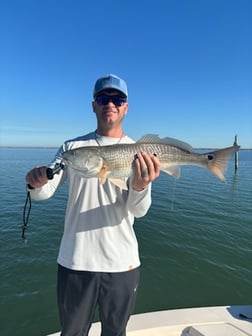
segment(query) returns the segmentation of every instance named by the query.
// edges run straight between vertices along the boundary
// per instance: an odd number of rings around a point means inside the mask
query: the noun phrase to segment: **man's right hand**
[[[28,186],[28,187],[35,188],[39,188],[46,184],[48,182],[47,173],[47,167],[45,166],[39,166],[41,167],[36,167],[31,170],[26,176],[26,182]]]

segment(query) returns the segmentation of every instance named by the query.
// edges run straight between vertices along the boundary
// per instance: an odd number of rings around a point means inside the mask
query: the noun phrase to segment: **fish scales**
[[[108,146],[101,147],[101,155],[108,166],[113,166],[116,171],[122,169],[126,169],[130,170],[135,158],[137,153],[143,151],[149,154],[157,156],[161,164],[161,169],[166,167],[177,163],[181,164],[188,164],[189,161],[193,164],[198,164],[203,160],[197,154],[191,153],[186,151],[179,148],[168,145],[162,144],[139,144],[122,144],[117,145]]]

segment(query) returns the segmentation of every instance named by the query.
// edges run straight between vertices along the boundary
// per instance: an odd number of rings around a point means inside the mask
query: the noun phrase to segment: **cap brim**
[[[111,91],[116,91],[120,92],[123,96],[127,98],[127,96],[124,92],[120,90],[116,87],[112,87],[110,86],[106,88],[103,87],[100,91],[99,89],[98,91],[94,93],[94,97],[95,97],[100,93],[104,91],[113,90]]]

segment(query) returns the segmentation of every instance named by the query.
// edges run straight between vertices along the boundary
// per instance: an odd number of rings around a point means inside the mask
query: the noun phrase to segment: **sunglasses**
[[[105,95],[100,95],[96,97],[95,100],[98,105],[107,105],[111,100],[115,106],[122,106],[127,100],[127,98],[117,95],[111,95],[113,96]]]

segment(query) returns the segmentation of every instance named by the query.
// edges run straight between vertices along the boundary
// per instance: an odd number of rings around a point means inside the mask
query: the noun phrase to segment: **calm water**
[[[192,306],[241,304],[252,304],[252,151],[244,150],[239,152],[239,169],[237,174],[234,173],[234,164],[232,160],[226,175],[228,184],[222,183],[205,170],[195,167],[183,167],[181,179],[176,180],[164,174],[153,184],[153,204],[147,216],[136,221],[135,229],[138,237],[142,262],[142,274],[141,283],[135,313]],[[55,149],[33,149],[1,148],[0,152],[1,216],[1,238],[0,250],[1,266],[0,297],[1,301],[0,314],[1,336],[42,336],[59,330],[55,291],[56,281],[56,261],[58,248],[63,228],[64,212],[66,200],[66,189],[65,185],[50,201],[33,202],[27,234],[29,241],[27,245],[23,244],[21,237],[22,213],[26,195],[25,191],[24,176],[29,169],[38,164],[46,164],[54,157]]]

